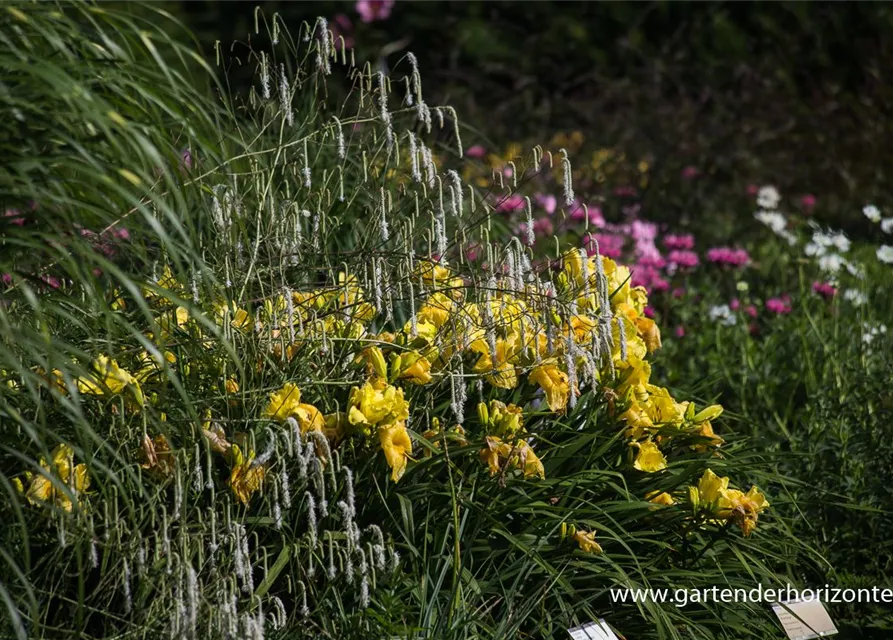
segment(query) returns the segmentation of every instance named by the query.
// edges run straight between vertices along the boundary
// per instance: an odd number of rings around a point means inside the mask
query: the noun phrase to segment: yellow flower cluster
[[[68,512],[72,511],[73,506],[70,495],[72,495],[78,500],[79,506],[83,506],[83,497],[90,484],[90,480],[85,463],[74,465],[74,453],[72,448],[62,443],[53,450],[50,464],[42,457],[39,462],[41,472],[37,474],[24,473],[24,481],[16,477],[13,481],[15,486],[32,505],[43,503],[52,504]]]

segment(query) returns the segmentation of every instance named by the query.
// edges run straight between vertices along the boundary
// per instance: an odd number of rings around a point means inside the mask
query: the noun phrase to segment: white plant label
[[[820,600],[799,601],[794,600],[788,602],[773,604],[772,607],[789,639],[794,640],[808,640],[835,635],[838,631],[825,608]]]
[[[604,619],[600,619],[596,622],[592,622],[573,629],[568,630],[573,640],[619,640],[615,633],[612,631]]]

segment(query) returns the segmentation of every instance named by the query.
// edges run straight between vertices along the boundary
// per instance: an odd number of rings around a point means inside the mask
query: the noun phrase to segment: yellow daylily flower
[[[392,424],[378,426],[378,433],[380,444],[388,464],[392,470],[391,478],[395,482],[399,481],[405,472],[409,455],[412,451],[412,443],[404,422],[402,421]]]
[[[539,385],[545,393],[548,406],[553,412],[563,413],[566,409],[571,390],[569,384],[568,375],[553,364],[544,364],[533,369],[528,377],[530,381]]]
[[[247,506],[253,493],[262,490],[265,473],[265,465],[255,465],[253,453],[246,458],[237,444],[231,446],[231,457],[233,464],[231,470],[229,481],[230,486],[235,496],[243,505]]]
[[[116,361],[100,354],[92,365],[95,374],[85,377],[79,377],[76,382],[79,392],[86,395],[104,395],[107,390],[113,394],[119,394],[127,389],[131,390],[135,399],[141,407],[145,402],[138,379],[119,366]]]
[[[396,378],[407,380],[416,384],[423,385],[431,382],[433,378],[430,373],[431,368],[431,364],[427,358],[416,352],[403,353],[399,358],[399,372]]]
[[[650,502],[657,505],[668,506],[674,505],[676,501],[670,494],[665,492],[653,491],[646,496],[646,499]]]
[[[324,431],[326,424],[325,417],[315,406],[301,402],[294,410],[293,417],[298,421],[302,435],[311,431]]]
[[[656,444],[650,440],[640,443],[634,443],[639,450],[633,466],[638,470],[651,473],[665,469],[668,465],[665,457]]]
[[[367,382],[362,388],[354,388],[351,393],[348,415],[349,422],[354,425],[363,426],[370,426],[392,423],[407,419],[409,412],[409,407],[403,396],[403,390],[387,384],[383,379],[373,383]]]
[[[729,478],[725,476],[721,478],[708,468],[704,473],[699,481],[697,488],[697,493],[698,503],[705,506],[709,510],[716,510],[722,501],[728,488]]]
[[[263,417],[272,419],[283,423],[287,418],[295,415],[300,404],[301,394],[300,390],[296,384],[288,382],[280,389],[271,394],[267,405],[263,412]]]

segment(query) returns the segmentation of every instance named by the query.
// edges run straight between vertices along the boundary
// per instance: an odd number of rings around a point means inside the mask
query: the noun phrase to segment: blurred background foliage
[[[678,176],[678,165],[696,165],[716,189],[742,175],[776,184],[785,193],[806,193],[820,188],[829,207],[816,213],[852,232],[833,204],[856,197],[875,201],[883,190],[886,156],[893,132],[891,88],[883,83],[883,71],[893,56],[893,7],[882,3],[734,3],[649,2],[637,3],[540,2],[396,2],[387,18],[364,24],[353,2],[264,2],[268,21],[276,12],[289,28],[321,15],[356,46],[357,59],[388,69],[408,51],[416,53],[432,102],[454,104],[467,127],[487,125],[480,138],[503,141],[535,138],[545,132],[580,128],[592,144],[622,147],[628,154],[651,154],[656,171]],[[196,33],[210,56],[216,42],[239,42],[233,50],[268,45],[252,36],[253,1],[165,3]],[[251,68],[230,75],[230,81],[250,81]]]

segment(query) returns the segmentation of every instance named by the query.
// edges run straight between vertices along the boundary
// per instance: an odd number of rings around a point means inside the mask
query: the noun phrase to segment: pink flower
[[[544,236],[551,236],[554,232],[554,226],[552,222],[549,218],[539,218],[534,223],[534,234],[539,237]]]
[[[751,304],[752,305],[748,305],[745,309],[745,313],[751,317],[756,318],[758,314],[758,311],[756,306]]]
[[[569,218],[576,221],[585,221],[588,212],[589,223],[595,226],[600,227],[604,226],[605,222],[600,209],[597,206],[584,208],[582,205],[577,205],[570,213]]]
[[[112,227],[111,232],[116,239],[122,240],[126,241],[130,239],[129,231],[124,227]]]
[[[666,291],[670,289],[670,284],[661,275],[658,269],[650,266],[645,266],[639,265],[634,268],[631,278],[631,283],[633,287],[638,286],[643,286],[650,291]]]
[[[689,234],[679,235],[668,234],[663,239],[663,243],[666,248],[672,250],[690,250],[694,248],[694,240],[693,235]]]
[[[630,186],[619,186],[614,189],[614,195],[620,197],[631,197],[636,195],[636,191],[634,187]]]
[[[789,296],[783,296],[768,299],[765,304],[766,309],[772,313],[779,314],[785,314],[790,313],[792,309]]]
[[[817,203],[817,197],[812,194],[806,194],[801,197],[800,203],[803,209],[809,212],[814,208]]]
[[[674,289],[673,288],[672,295],[673,297],[678,299],[684,297],[686,294],[686,289],[683,287],[678,287]]]
[[[534,197],[534,201],[544,209],[548,215],[553,215],[557,207],[557,199],[555,195],[537,194]]]
[[[747,195],[751,196],[755,196],[758,194],[759,190],[759,186],[754,184],[748,184],[746,188],[746,191]]]
[[[685,330],[684,326],[680,325],[678,325],[675,329],[675,333],[676,337],[682,339],[685,335]]]
[[[61,284],[58,278],[52,276],[42,275],[39,278],[44,284],[54,289],[60,288]]]
[[[726,265],[734,267],[740,267],[745,266],[750,263],[750,257],[747,251],[743,249],[735,249],[728,247],[715,247],[707,251],[707,258],[709,261],[719,265]]]
[[[738,311],[740,308],[740,300],[736,298],[735,298],[731,300],[729,304],[729,308],[733,311]]]
[[[362,20],[367,23],[388,18],[394,5],[394,0],[357,0],[355,7],[357,12],[359,13]]]
[[[353,26],[349,17],[343,13],[339,13],[334,18],[330,24],[330,28],[333,36],[333,43],[337,48],[343,36],[345,49],[353,48],[355,43],[352,36],[353,30]]]
[[[584,246],[590,256],[596,254],[596,247],[601,255],[614,259],[618,258],[622,255],[625,238],[621,235],[598,233],[590,233],[584,240]]]
[[[486,149],[481,145],[477,144],[472,146],[465,150],[465,156],[472,158],[483,158],[487,155]]]
[[[11,224],[18,226],[24,226],[25,222],[25,218],[21,216],[20,210],[16,209],[7,209],[4,214],[4,218],[13,218],[7,221]]]
[[[699,263],[699,259],[697,253],[690,251],[684,251],[674,250],[669,253],[668,258],[669,262],[683,268],[695,268]]]
[[[516,211],[525,209],[526,203],[523,197],[517,194],[513,194],[504,198],[497,203],[496,210],[498,212],[510,213]]]
[[[4,274],[0,274],[0,280],[4,285],[8,286],[12,284],[12,275],[9,273],[2,273]]]
[[[655,313],[654,309],[650,306],[646,306],[643,310],[644,315],[649,318],[654,318],[655,314]]]
[[[832,284],[825,282],[819,282],[817,281],[813,283],[812,288],[813,292],[827,299],[831,299],[836,295],[837,289]]]
[[[686,166],[682,171],[682,179],[693,179],[699,175],[699,171],[696,167],[692,166]]]

